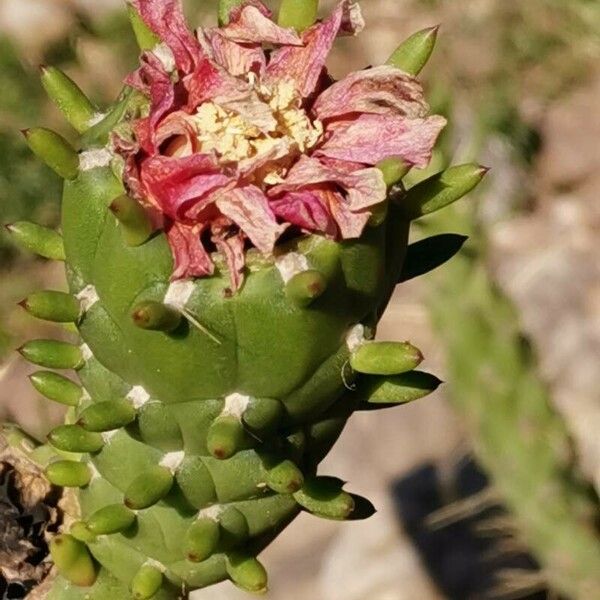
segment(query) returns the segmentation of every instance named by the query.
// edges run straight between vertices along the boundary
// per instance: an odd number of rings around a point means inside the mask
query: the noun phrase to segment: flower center
[[[197,112],[191,119],[196,129],[200,152],[207,153],[214,151],[222,162],[240,162],[272,154],[275,158],[266,162],[255,174],[256,182],[272,185],[282,182],[293,160],[300,154],[306,152],[317,144],[323,133],[323,126],[319,120],[312,121],[301,106],[301,102],[291,82],[280,81],[273,88],[258,84],[251,80],[260,99],[267,106],[273,117],[271,126],[262,129],[238,113],[211,102],[207,102],[198,107]],[[282,148],[282,141],[285,152],[274,152],[276,148]]]

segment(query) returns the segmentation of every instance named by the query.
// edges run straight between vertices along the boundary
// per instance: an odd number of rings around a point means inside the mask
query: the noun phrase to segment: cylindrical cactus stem
[[[290,494],[300,490],[304,482],[304,477],[302,472],[295,463],[288,459],[283,458],[268,454],[261,454],[262,463],[265,470],[266,483],[270,489],[282,494]]]
[[[239,552],[228,554],[226,564],[227,572],[233,583],[240,588],[246,591],[257,594],[261,594],[267,592],[268,580],[267,572],[264,567],[255,557]]]
[[[219,459],[226,459],[231,457],[244,446],[247,436],[241,421],[239,417],[229,414],[225,414],[218,417],[209,428],[207,440],[207,446],[211,455]]]
[[[365,342],[354,351],[350,358],[350,364],[354,370],[360,373],[375,375],[396,375],[415,369],[423,360],[423,355],[418,349],[408,342]]]
[[[100,434],[87,431],[82,427],[78,425],[63,425],[54,429],[48,436],[48,441],[56,448],[65,452],[80,453],[92,453],[100,451],[104,445],[104,440]]]
[[[19,303],[28,313],[37,318],[49,321],[63,323],[76,322],[79,318],[81,314],[81,309],[80,302],[73,296],[67,293],[56,291],[41,291],[32,294]]]
[[[88,530],[95,535],[105,535],[123,532],[133,525],[136,520],[136,516],[134,512],[121,504],[115,504],[103,507],[91,515],[87,520],[86,525]]]
[[[46,368],[63,369],[79,369],[84,363],[83,353],[79,347],[69,343],[55,340],[34,340],[24,344],[18,351],[25,359],[32,363]]]
[[[95,565],[88,549],[86,545],[72,536],[67,534],[62,534],[54,537],[50,544],[50,551],[54,562],[58,570],[63,577],[75,585],[83,587],[89,587],[95,582],[97,574]]]
[[[146,301],[138,304],[133,310],[131,314],[132,319],[135,325],[140,328],[155,331],[171,332],[178,328],[182,320],[182,316],[180,312],[165,304],[153,301]]]
[[[294,498],[304,509],[317,516],[328,519],[337,520],[344,520],[350,517],[355,507],[355,503],[353,497],[348,493],[343,490],[343,482],[336,478],[332,477],[317,477],[306,480],[302,489],[294,494]]]
[[[63,114],[67,121],[81,134],[88,129],[96,114],[96,109],[75,82],[59,69],[55,67],[42,65],[40,66],[41,78],[41,82],[49,97]]]
[[[25,221],[21,221],[6,225],[6,228],[16,242],[22,247],[44,258],[63,261],[65,260],[65,254],[63,240],[59,233],[49,228],[41,226],[37,224]]]
[[[91,481],[92,473],[88,465],[84,463],[66,460],[59,460],[51,463],[46,467],[45,474],[49,481],[55,485],[68,488],[76,488],[85,486]]]
[[[33,152],[35,154],[61,177],[67,180],[72,180],[76,178],[79,172],[79,158],[77,153],[68,141],[54,131],[44,128],[31,128],[22,131],[29,146]]]
[[[307,270],[299,273],[294,276],[287,282],[285,290],[287,297],[293,302],[299,306],[304,307],[308,307],[326,291],[327,285],[327,281],[324,275],[318,271],[314,270]]]
[[[134,600],[150,600],[160,589],[163,583],[164,576],[162,570],[155,565],[151,560],[141,567],[134,577],[131,584],[131,592]]]
[[[250,398],[248,405],[244,411],[242,417],[243,422],[245,426],[254,433],[259,434],[264,434],[273,430],[283,418],[285,411],[284,405],[279,400],[267,398]]]
[[[146,242],[153,232],[153,226],[150,218],[143,206],[140,203],[126,195],[120,195],[113,200],[109,206],[110,211],[120,223],[124,240],[129,246],[138,246]]]
[[[85,396],[83,388],[71,380],[59,374],[49,371],[37,371],[29,376],[30,381],[37,391],[47,398],[54,401],[67,406],[77,407]]]
[[[129,486],[125,493],[124,502],[125,506],[133,510],[139,510],[147,508],[155,504],[168,494],[173,484],[173,474],[169,468],[157,465],[149,468],[134,479]]]
[[[420,371],[410,371],[402,374],[384,377],[370,376],[364,376],[359,379],[356,395],[361,401],[359,408],[365,410],[391,405],[403,404],[417,400],[430,394],[437,389],[442,382],[434,375]]]
[[[93,404],[80,413],[77,423],[90,432],[105,432],[119,429],[128,425],[134,421],[136,417],[136,410],[131,402],[126,399],[120,399],[118,400],[106,401]]]
[[[201,562],[209,558],[216,550],[220,541],[220,525],[218,519],[211,516],[199,516],[199,518],[191,525],[186,533],[184,541],[184,551],[188,559],[192,562]]]

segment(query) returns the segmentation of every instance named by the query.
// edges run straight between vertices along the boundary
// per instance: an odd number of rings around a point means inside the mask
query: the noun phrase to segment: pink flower
[[[416,167],[427,166],[436,138],[446,122],[442,117],[429,116],[421,86],[413,77],[389,65],[358,71],[335,83],[328,77],[325,62],[337,36],[357,34],[364,26],[358,5],[342,0],[330,16],[300,34],[278,26],[260,0],[249,0],[232,10],[228,26],[190,32],[184,21],[180,0],[131,0],[145,22],[163,42],[152,51],[143,54],[140,67],[126,81],[149,97],[148,115],[132,123],[132,140],[115,139],[115,149],[125,158],[124,180],[131,194],[160,214],[175,260],[174,278],[210,276],[215,268],[210,252],[219,251],[228,263],[232,289],[239,289],[243,280],[246,247],[252,246],[269,256],[282,233],[291,227],[298,233],[316,232],[334,239],[359,238],[369,219],[373,207],[385,200],[387,191],[381,171],[374,166],[384,159],[395,156]]]

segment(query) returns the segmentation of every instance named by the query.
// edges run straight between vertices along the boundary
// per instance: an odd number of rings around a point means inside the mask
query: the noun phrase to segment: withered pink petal
[[[355,113],[395,114],[411,118],[419,118],[427,115],[429,108],[425,101],[422,86],[415,78],[394,67],[387,65],[352,73],[325,90],[317,99],[313,107],[313,112],[318,119],[323,120],[342,117]]]
[[[232,179],[219,171],[213,156],[200,154],[195,154],[190,156],[179,158],[160,156],[151,157],[143,161],[141,168],[141,179],[148,200],[157,206],[166,214],[176,220],[184,219],[187,211],[196,206],[217,189],[224,188],[232,183]]]
[[[209,34],[214,60],[228,72],[232,75],[237,76],[241,76],[253,72],[259,75],[263,73],[266,67],[266,59],[265,52],[259,44],[241,44],[228,39],[221,34],[222,29],[214,29]]]
[[[425,167],[428,163],[437,138],[447,121],[442,116],[433,116],[426,118],[410,119],[393,115],[363,114],[357,119],[336,127],[331,136],[317,151],[315,155],[373,165],[386,158],[397,157],[417,167]]]
[[[316,158],[302,156],[289,172],[284,182],[276,186],[269,191],[269,196],[275,196],[287,191],[298,191],[308,186],[327,183],[334,183],[346,191],[346,196],[345,204],[349,210],[358,211],[380,203],[386,198],[387,190],[381,171],[375,168],[363,168],[355,171],[352,164],[350,170],[343,170],[324,164]]]
[[[155,136],[155,142],[157,146],[166,146],[160,149],[165,156],[181,158],[192,154],[197,151],[197,147],[198,143],[195,129],[190,122],[187,114],[182,111],[178,111],[170,114],[160,123],[156,129]]]
[[[264,168],[268,165],[279,160],[291,153],[292,143],[289,138],[282,138],[277,140],[269,149],[252,157],[239,161],[237,168],[238,174],[242,177],[247,177]]]
[[[187,73],[191,71],[198,62],[203,54],[199,43],[186,24],[182,7],[181,0],[131,0],[132,4],[147,25],[172,51],[179,70]]]
[[[190,226],[175,222],[171,224],[166,231],[167,236],[174,260],[174,271],[171,278],[173,280],[190,277],[196,277],[209,276],[214,273],[214,265],[210,256],[204,247],[200,238],[201,231],[200,227]]]
[[[276,242],[287,226],[278,224],[265,195],[260,189],[252,185],[242,188],[235,188],[224,193],[217,199],[216,204],[221,213],[229,218],[238,225],[251,241],[262,253],[267,254],[272,251]]]
[[[354,32],[359,25],[357,16],[359,9],[348,0],[342,0],[338,5],[330,17],[306,30],[302,35],[303,46],[285,46],[274,52],[267,67],[266,76],[267,82],[275,82],[281,80],[291,80],[295,85],[298,91],[304,98],[313,94],[324,70],[327,57],[338,34]]]
[[[246,7],[251,6],[257,9],[264,17],[271,18],[273,15],[272,11],[260,0],[244,0],[243,2],[234,5],[231,9],[229,13],[229,22],[239,20],[241,13]]]
[[[225,27],[221,29],[222,35],[228,39],[238,42],[247,43],[267,43],[279,45],[293,45],[302,46],[302,41],[299,35],[292,29],[283,28],[279,26],[266,16],[255,6],[247,5],[241,9],[238,17]]]
[[[297,192],[286,192],[280,197],[270,202],[271,207],[276,216],[304,230],[314,232],[320,232],[330,237],[335,237],[337,233],[337,227],[326,203],[321,199],[321,195],[315,190],[305,189]]]
[[[360,237],[372,214],[366,211],[360,212],[354,212],[350,210],[343,198],[340,194],[330,194],[329,205],[331,213],[339,228],[342,239],[352,239]]]
[[[233,234],[225,228],[213,227],[211,239],[225,259],[228,267],[232,291],[235,292],[241,287],[244,279],[245,259],[244,248],[245,244],[244,235],[241,231]]]

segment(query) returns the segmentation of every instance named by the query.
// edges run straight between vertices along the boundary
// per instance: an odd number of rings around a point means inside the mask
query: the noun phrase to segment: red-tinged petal
[[[263,16],[268,18],[272,18],[273,14],[271,10],[260,0],[245,0],[239,4],[234,5],[231,9],[229,15],[229,22],[239,20],[241,13],[246,7],[251,6],[257,9]]]
[[[428,163],[437,138],[447,121],[442,116],[434,116],[423,119],[408,119],[398,116],[386,115],[364,114],[355,120],[337,126],[331,136],[317,151],[316,155],[373,165],[387,158],[398,157],[417,167],[425,167]]]
[[[359,11],[357,5],[351,4],[350,0],[342,0],[329,18],[317,24],[303,32],[302,39],[304,47],[288,46],[281,48],[273,53],[266,72],[268,82],[274,82],[288,79],[294,82],[299,93],[304,97],[312,95],[315,90],[324,70],[327,57],[338,34],[343,33],[355,33],[360,26]]]
[[[146,24],[173,52],[178,69],[185,73],[190,72],[200,60],[203,54],[199,43],[187,26],[180,0],[131,0],[132,4],[139,13]]]
[[[174,157],[179,158],[189,156],[197,151],[198,143],[195,127],[189,122],[189,115],[181,111],[177,111],[168,115],[157,127],[155,135],[155,142],[157,146],[161,146],[161,150],[162,154],[168,157]]]
[[[251,5],[247,5],[242,7],[236,19],[230,22],[230,24],[221,29],[223,36],[233,41],[245,43],[267,43],[279,45],[291,45],[302,46],[302,40],[294,30],[285,28],[279,26],[261,12],[257,7]]]
[[[333,183],[345,189],[347,195],[345,203],[349,210],[358,211],[380,203],[385,199],[387,191],[383,176],[379,169],[371,168],[354,169],[354,165],[350,165],[350,170],[344,170],[323,163],[317,159],[303,156],[289,172],[284,182],[270,190],[269,195],[275,196],[287,191],[297,191],[309,186],[328,183]]]
[[[257,248],[264,254],[269,254],[273,249],[276,242],[287,226],[278,224],[265,195],[259,188],[251,185],[243,188],[236,188],[226,192],[217,199],[216,204],[222,214],[226,216],[239,226]]]
[[[286,192],[280,197],[270,202],[270,206],[275,214],[283,220],[306,231],[320,232],[330,237],[337,237],[337,226],[327,205],[323,201],[318,191],[306,189],[295,192]]]
[[[141,169],[141,177],[145,192],[149,200],[157,206],[167,215],[176,220],[185,218],[187,211],[210,201],[212,192],[224,188],[232,183],[232,179],[218,171],[214,158],[209,155],[196,154],[186,157],[178,158],[159,156],[149,158],[143,162]]]
[[[237,291],[241,286],[244,280],[245,258],[244,250],[245,244],[244,236],[242,232],[232,233],[229,228],[217,226],[212,226],[212,240],[219,251],[225,258],[229,272],[232,292]]]
[[[190,277],[199,277],[212,275],[214,272],[214,265],[209,254],[204,247],[200,238],[201,230],[198,226],[190,226],[179,223],[172,223],[167,229],[166,233],[170,245],[174,260],[175,266],[171,279],[175,280]]]
[[[316,101],[313,107],[313,111],[316,117],[323,121],[328,119],[342,117],[355,113],[395,114],[411,118],[419,118],[427,115],[429,108],[424,99],[422,86],[415,78],[392,66],[385,65],[352,73],[323,92]]]
[[[247,74],[253,72],[259,75],[263,73],[266,67],[266,58],[263,48],[258,44],[240,44],[230,40],[223,36],[220,29],[214,29],[209,34],[214,60],[229,73],[234,76],[242,76]]]

